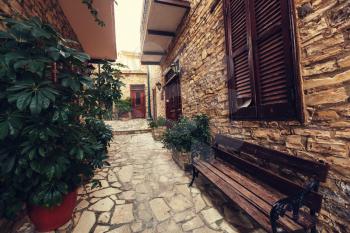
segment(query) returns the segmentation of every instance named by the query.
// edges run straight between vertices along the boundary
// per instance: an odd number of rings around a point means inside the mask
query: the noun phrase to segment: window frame
[[[232,29],[230,25],[231,21],[230,17],[230,2],[233,0],[223,0],[224,25],[225,31],[225,46],[227,62],[227,82],[229,98],[229,118],[233,121],[237,120],[248,121],[291,121],[296,120],[301,122],[305,122],[305,118],[303,106],[303,92],[301,83],[301,79],[299,63],[299,55],[298,40],[296,30],[296,18],[294,2],[293,0],[286,0],[288,7],[288,11],[289,35],[291,49],[288,53],[292,55],[292,59],[291,69],[293,72],[291,80],[294,88],[292,95],[293,95],[293,101],[289,102],[295,107],[295,113],[293,116],[283,117],[276,115],[276,117],[265,117],[261,116],[260,107],[256,103],[261,100],[256,96],[260,94],[256,92],[256,87],[258,86],[258,82],[255,78],[256,69],[257,65],[255,64],[257,57],[257,50],[250,47],[255,45],[253,42],[253,33],[257,33],[251,31],[252,26],[251,17],[256,12],[251,12],[255,0],[245,0],[246,9],[250,9],[246,13],[248,28],[246,28],[247,34],[247,38],[248,54],[250,54],[253,50],[253,54],[248,56],[249,63],[254,62],[254,66],[250,64],[251,85],[252,97],[255,105],[242,111],[239,115],[235,114],[235,109],[233,106],[237,103],[237,99],[234,93],[234,76],[233,67],[232,34]],[[246,111],[246,115],[244,115],[244,111]]]

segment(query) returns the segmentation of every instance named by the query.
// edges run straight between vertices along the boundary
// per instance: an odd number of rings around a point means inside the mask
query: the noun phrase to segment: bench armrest
[[[301,207],[302,207],[304,202],[304,198],[309,194],[314,191],[317,191],[319,187],[319,181],[315,179],[311,179],[305,186],[303,191],[293,196],[282,199],[276,202],[270,212],[270,219],[272,230],[273,233],[277,233],[277,225],[276,223],[279,218],[279,217],[283,217],[287,211],[292,211],[293,213],[293,219],[296,220],[299,218],[299,211]]]

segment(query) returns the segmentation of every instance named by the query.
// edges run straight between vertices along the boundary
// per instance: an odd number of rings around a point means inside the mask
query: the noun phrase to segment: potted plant
[[[162,140],[166,148],[172,150],[172,156],[174,160],[181,168],[185,170],[189,170],[192,162],[192,155],[196,153],[201,150],[209,144],[210,140],[209,118],[205,115],[197,115],[190,119],[183,116],[179,121],[174,123],[171,128],[168,128],[165,133]]]
[[[117,102],[116,105],[117,110],[118,114],[118,118],[121,119],[127,120],[131,118],[132,105],[131,100],[130,98],[125,98],[127,99],[122,99]]]
[[[163,117],[158,117],[158,119],[150,121],[149,124],[149,125],[152,130],[152,135],[155,141],[161,141],[166,130],[167,120]]]
[[[0,217],[13,218],[26,206],[30,216],[39,231],[48,231],[53,230],[66,223],[71,218],[76,200],[76,190],[85,181],[92,179],[95,170],[107,164],[107,148],[112,137],[112,131],[103,121],[99,120],[88,104],[93,92],[88,91],[95,85],[89,76],[88,62],[89,56],[71,47],[73,42],[62,38],[50,25],[42,23],[38,18],[19,20],[8,18],[0,18],[6,26],[6,31],[0,31],[0,178]]]

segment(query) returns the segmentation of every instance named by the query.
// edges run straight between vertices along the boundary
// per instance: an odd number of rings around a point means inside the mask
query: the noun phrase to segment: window
[[[140,92],[136,92],[136,96],[135,105],[137,106],[141,105],[141,93]]]
[[[291,11],[291,0],[225,0],[225,18],[226,40],[228,59],[228,83],[230,98],[230,105],[231,119],[242,120],[288,120],[297,119],[301,116],[300,105],[300,94],[296,94],[300,88],[297,79],[297,75],[293,23]]]

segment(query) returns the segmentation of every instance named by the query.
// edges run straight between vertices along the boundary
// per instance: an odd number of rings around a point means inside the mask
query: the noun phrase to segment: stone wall
[[[178,56],[182,69],[181,89],[184,115],[189,116],[199,113],[205,113],[211,117],[211,126],[213,133],[222,133],[236,137],[305,158],[316,160],[323,160],[332,165],[328,181],[320,188],[325,197],[323,207],[319,217],[320,221],[319,227],[322,232],[337,232],[342,233],[349,232],[350,220],[350,157],[349,153],[350,145],[350,2],[346,0],[294,0],[300,61],[300,69],[303,92],[303,106],[305,114],[305,121],[301,123],[296,121],[281,122],[229,121],[227,78],[225,49],[224,24],[222,2],[217,6],[213,13],[209,13],[213,0],[191,0],[191,11],[180,28],[178,34],[170,48],[169,54],[161,66],[164,71]]]
[[[124,84],[125,85],[121,88],[122,94],[122,99],[124,99],[131,98],[130,87],[132,85],[138,85],[142,84],[145,85],[145,95],[146,115],[147,118],[148,114],[148,104],[147,71],[147,67],[140,64],[140,54],[138,53],[122,51],[118,53],[118,58],[117,62],[118,62],[126,66],[127,67],[122,68],[122,76],[121,80]]]
[[[61,8],[57,0],[26,0],[21,3],[17,0],[0,0],[0,13],[12,16],[18,15],[22,17],[27,17],[27,18],[35,16],[38,17],[45,22],[50,24],[59,32],[66,38],[73,40],[78,41],[77,37],[70,25]],[[4,28],[0,24],[0,29]],[[80,44],[78,47],[81,48]]]

